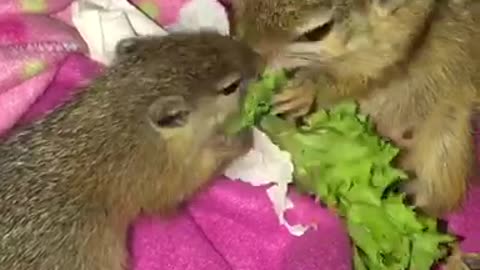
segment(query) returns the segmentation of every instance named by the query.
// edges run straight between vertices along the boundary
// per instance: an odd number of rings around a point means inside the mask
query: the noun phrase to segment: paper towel
[[[229,25],[228,16],[223,5],[216,1],[208,0],[191,0],[182,7],[179,12],[179,18],[177,22],[165,28],[169,31],[189,31],[210,30],[219,32],[220,34],[227,35],[229,34]]]
[[[231,179],[244,181],[255,186],[268,185],[272,185],[267,190],[267,194],[279,219],[280,224],[285,225],[292,235],[300,236],[306,231],[308,227],[300,225],[289,225],[284,218],[285,211],[293,207],[293,203],[287,198],[288,185],[293,181],[292,176],[294,168],[291,159],[291,155],[287,152],[281,150],[270,140],[266,134],[257,129],[253,129],[254,141],[254,146],[246,155],[233,162],[224,174]]]

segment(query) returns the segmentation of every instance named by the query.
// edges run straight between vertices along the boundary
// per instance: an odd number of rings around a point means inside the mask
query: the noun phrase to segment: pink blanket
[[[350,242],[339,219],[307,198],[290,191],[295,207],[287,213],[289,223],[316,224],[316,229],[308,231],[303,237],[292,236],[280,225],[265,192],[266,187],[255,187],[226,179],[217,179],[211,186],[198,196],[174,218],[166,220],[156,217],[142,217],[132,226],[131,235],[128,245],[132,256],[132,268],[138,270],[210,269],[283,270],[351,269]],[[34,1],[2,0],[0,4],[0,103],[0,134],[4,134],[17,123],[25,123],[42,116],[61,103],[80,87],[87,84],[102,71],[102,66],[88,58],[87,47],[75,29],[59,19],[72,0],[40,0]],[[472,189],[469,200],[464,211],[450,217],[451,229],[465,237],[462,247],[466,252],[480,252],[480,231],[478,227],[480,214],[480,188]],[[186,1],[180,0],[134,1],[155,17],[159,23],[170,22],[176,18],[176,13]],[[165,13],[154,13],[162,6]]]

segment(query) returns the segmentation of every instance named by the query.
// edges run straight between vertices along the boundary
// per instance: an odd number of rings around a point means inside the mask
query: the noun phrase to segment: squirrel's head
[[[234,35],[239,39],[243,40],[268,59],[271,66],[284,68],[313,67],[339,69],[343,72],[361,72],[369,69],[373,73],[401,59],[410,48],[424,27],[433,7],[435,0],[232,0],[233,19],[232,26]]]
[[[252,135],[249,130],[233,135],[227,134],[226,127],[231,116],[239,112],[243,103],[246,82],[257,77],[263,70],[264,64],[259,55],[246,45],[231,38],[208,32],[200,33],[179,33],[161,37],[144,37],[122,40],[117,46],[117,57],[109,71],[110,77],[116,78],[107,89],[123,93],[108,96],[111,101],[107,104],[125,104],[125,98],[130,103],[126,107],[113,110],[116,118],[122,118],[118,122],[127,128],[118,131],[118,136],[124,136],[129,145],[134,151],[127,161],[135,167],[133,174],[142,171],[147,179],[144,190],[154,193],[156,199],[164,200],[163,207],[172,207],[218,173],[232,160],[249,150],[252,142]],[[121,98],[123,102],[115,102],[115,98]],[[128,174],[129,165],[125,164],[125,170]]]

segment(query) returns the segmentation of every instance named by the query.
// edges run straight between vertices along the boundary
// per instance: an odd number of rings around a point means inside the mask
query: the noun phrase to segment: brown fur
[[[314,103],[321,107],[329,106],[345,99],[353,98],[359,101],[363,112],[371,115],[382,135],[390,138],[405,150],[400,165],[405,169],[411,171],[416,179],[407,190],[414,192],[417,205],[432,215],[440,215],[459,209],[464,199],[473,162],[472,139],[470,120],[472,112],[478,107],[480,83],[480,5],[478,1],[458,0],[238,0],[234,0],[233,9],[237,35],[270,59],[271,65],[289,68],[299,68],[295,78],[287,89],[276,97],[278,112],[296,117],[306,114]],[[302,37],[310,28],[301,27],[313,21],[318,26],[326,25],[333,18],[332,28],[315,41],[299,42],[297,38]]]
[[[211,33],[195,34],[173,34],[169,36],[126,40],[120,43],[116,62],[107,72],[73,100],[50,114],[44,119],[18,130],[0,146],[0,270],[46,270],[61,269],[84,270],[119,270],[127,268],[126,239],[128,226],[140,212],[167,214],[189,198],[231,160],[248,150],[252,139],[249,132],[232,137],[225,136],[221,131],[225,119],[240,108],[242,94],[238,90],[228,95],[221,92],[229,84],[220,81],[234,73],[245,80],[260,73],[258,56],[247,47],[226,37]]]

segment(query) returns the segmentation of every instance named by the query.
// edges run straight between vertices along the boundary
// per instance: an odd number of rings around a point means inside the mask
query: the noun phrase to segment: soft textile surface
[[[297,207],[286,215],[294,222],[317,224],[318,229],[309,231],[302,237],[291,236],[286,229],[280,226],[263,188],[255,188],[244,183],[219,178],[214,185],[196,198],[185,211],[173,220],[163,221],[159,218],[144,218],[139,221],[133,231],[132,251],[136,269],[193,269],[225,270],[229,269],[262,270],[333,269],[344,270],[351,269],[349,258],[350,256],[349,241],[338,219],[316,205],[312,200],[293,194],[292,198]]]
[[[131,237],[128,245],[131,251],[133,269],[141,270],[202,269],[267,269],[271,270],[290,269],[349,269],[351,256],[347,237],[338,219],[309,199],[292,192],[290,196],[296,207],[288,212],[287,217],[291,224],[299,223],[308,225],[315,224],[316,229],[310,229],[302,238],[289,234],[285,227],[279,225],[277,218],[265,192],[266,187],[253,187],[247,184],[224,179],[218,179],[198,196],[174,218],[165,221],[157,217],[142,217],[132,226]],[[0,133],[4,134],[16,123],[30,121],[41,116],[59,104],[101,72],[102,66],[88,58],[87,46],[81,37],[69,23],[69,5],[72,1],[48,0],[1,0],[0,5],[0,106]],[[480,212],[480,189],[473,189],[464,212],[450,216],[451,228],[466,238],[462,246],[466,252],[480,252],[480,231],[478,227]],[[175,23],[182,21],[182,7],[189,6],[189,21],[201,20],[198,15],[212,16],[204,10],[192,11],[195,3],[208,0],[140,0],[135,1],[144,11],[169,28],[175,28]]]
[[[87,47],[83,40],[73,28],[64,24],[59,24],[56,20],[46,16],[30,15],[4,15],[0,17],[0,71],[0,101],[2,112],[0,116],[0,132],[4,132],[11,127],[34,102],[42,95],[56,75],[58,68],[63,65],[70,55],[87,52]],[[74,82],[80,81],[76,78],[72,78]],[[85,63],[89,63],[89,60],[85,59]],[[85,76],[92,76],[86,72]]]

